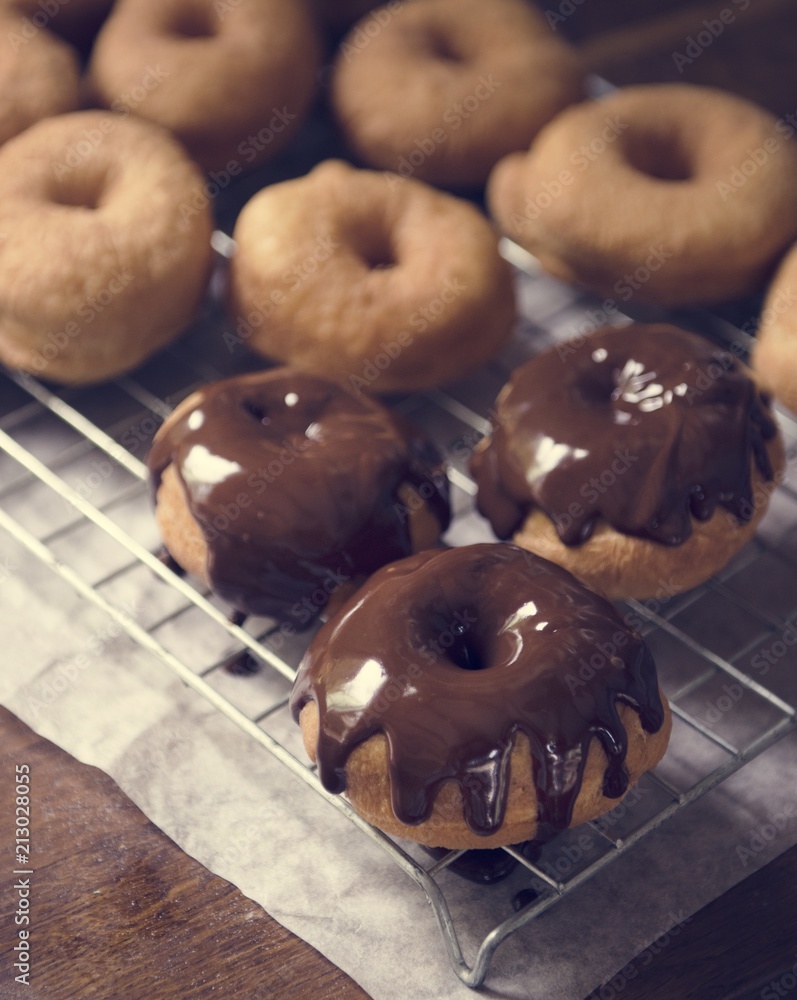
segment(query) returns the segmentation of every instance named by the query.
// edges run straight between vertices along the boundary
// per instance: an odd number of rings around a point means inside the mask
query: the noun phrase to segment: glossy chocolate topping
[[[439,455],[422,435],[377,403],[322,378],[283,368],[217,382],[202,389],[199,401],[158,433],[148,459],[155,498],[164,470],[173,463],[185,492],[187,503],[208,544],[207,570],[212,589],[239,611],[290,619],[302,626],[315,618],[337,586],[412,552],[408,511],[396,492],[404,482],[416,486],[445,530],[449,516],[446,479]]]
[[[320,721],[317,754],[321,782],[332,793],[345,790],[347,757],[357,745],[379,731],[387,736],[393,813],[403,824],[418,824],[430,815],[438,790],[446,781],[456,781],[462,792],[465,819],[472,832],[487,836],[503,823],[510,777],[510,754],[517,732],[529,739],[538,798],[538,818],[545,828],[562,829],[569,824],[592,737],[599,739],[609,759],[602,789],[608,797],[620,797],[629,785],[625,764],[627,737],[618,715],[619,701],[634,706],[646,731],[657,732],[664,718],[653,660],[641,637],[625,625],[610,604],[578,583],[567,571],[512,545],[493,543],[418,554],[381,570],[314,638],[301,665],[290,704],[296,719],[309,699],[317,702]]]
[[[536,504],[550,516],[562,541],[571,546],[587,540],[600,518],[622,533],[676,546],[691,536],[693,519],[708,520],[720,504],[743,523],[753,514],[751,471],[753,462],[767,481],[774,476],[765,445],[777,432],[769,411],[769,403],[734,356],[694,334],[670,326],[633,324],[622,329],[608,328],[541,354],[516,370],[497,400],[491,439],[473,456],[471,468],[478,486],[478,506],[500,538],[509,538]]]

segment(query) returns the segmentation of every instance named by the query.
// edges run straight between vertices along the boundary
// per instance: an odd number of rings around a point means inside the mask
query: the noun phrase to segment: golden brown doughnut
[[[410,390],[450,382],[488,361],[509,337],[515,313],[510,271],[498,253],[496,235],[483,215],[470,204],[415,181],[353,168],[340,161],[326,161],[301,178],[267,187],[252,198],[239,215],[233,234],[238,247],[230,269],[230,301],[235,332],[226,335],[230,348],[245,342],[262,354],[307,370],[337,378],[358,390],[384,392]]]
[[[657,685],[655,666],[640,636],[622,622],[615,609],[562,569],[510,545],[483,544],[413,556],[380,570],[318,633],[301,664],[291,700],[293,715],[300,722],[306,749],[328,791],[345,793],[359,814],[386,832],[431,846],[455,849],[486,848],[522,842],[589,821],[613,808],[644,772],[655,766],[666,751],[671,725],[669,708]]]
[[[197,161],[208,171],[224,170],[233,177],[271,157],[292,140],[306,116],[314,96],[320,55],[316,29],[305,4],[291,0],[118,0],[95,42],[89,68],[89,84],[94,99],[103,106],[149,118],[174,132]]]
[[[748,101],[723,91],[681,84],[634,86],[564,111],[541,132],[527,153],[509,155],[496,166],[488,185],[489,210],[505,233],[536,256],[545,269],[556,277],[584,285],[599,294],[671,305],[721,301],[759,289],[778,255],[797,233],[797,144],[771,114]]]
[[[79,100],[79,68],[76,53],[66,44],[48,32],[31,25],[30,29],[26,20],[0,8],[0,34],[5,40],[4,56],[0,68],[0,145],[41,119],[77,109]]]
[[[693,334],[670,326],[633,324],[624,328],[605,328],[537,356],[516,370],[495,404],[492,436],[481,443],[470,464],[479,489],[477,503],[500,537],[512,537],[517,545],[562,565],[590,587],[613,599],[650,598],[664,591],[670,596],[699,584],[722,568],[754,534],[784,467],[784,449],[765,394],[758,389],[750,371],[736,357]]]
[[[790,250],[783,261],[768,291],[762,312],[760,324],[752,354],[751,364],[763,382],[781,402],[797,415],[797,244]]]
[[[339,124],[352,149],[367,164],[451,188],[469,188],[483,185],[496,161],[511,151],[525,149],[541,127],[566,105],[584,97],[584,72],[574,51],[553,33],[543,14],[521,0],[417,0],[403,4],[388,4],[367,15],[342,42],[332,77],[332,103]]]
[[[207,209],[184,218],[179,206],[201,188],[203,178],[179,146],[166,132],[151,123],[98,111],[84,111],[43,120],[0,148],[0,337],[0,360],[10,367],[67,383],[96,382],[127,371],[184,329],[194,317],[209,278],[211,221]]]
[[[149,458],[157,520],[167,550],[180,567],[198,577],[242,614],[268,614],[297,627],[308,625],[327,605],[340,602],[372,571],[393,559],[436,544],[449,519],[447,481],[440,456],[424,436],[375,401],[358,395],[327,379],[284,367],[212,383],[188,397],[158,430]]]

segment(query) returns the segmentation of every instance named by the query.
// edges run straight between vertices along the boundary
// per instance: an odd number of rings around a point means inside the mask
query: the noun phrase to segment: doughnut
[[[797,415],[797,244],[795,244],[784,259],[769,289],[765,300],[755,345],[752,354],[752,366],[763,382],[772,392],[775,397]]]
[[[93,47],[88,74],[89,91],[97,104],[145,117],[172,130],[202,167],[211,172],[221,172],[226,181],[270,158],[292,140],[309,111],[315,91],[321,51],[315,26],[305,4],[289,0],[117,0]]]
[[[364,163],[446,187],[462,189],[482,187],[496,161],[512,151],[526,149],[540,128],[565,106],[584,97],[584,70],[574,50],[554,35],[544,15],[521,0],[427,0],[405,4],[392,2],[370,13],[344,38],[334,65],[330,96],[336,119],[350,147]]]
[[[0,33],[6,40],[5,54],[0,67],[0,145],[43,118],[68,112],[77,108],[79,101],[79,68],[76,53],[67,45],[46,31],[37,29],[32,24],[0,7]]]
[[[202,177],[168,133],[150,123],[98,111],[84,111],[42,120],[0,148],[0,347],[0,361],[10,367],[65,383],[97,382],[128,371],[184,329],[195,316],[209,276],[211,220],[207,208],[184,217],[179,208],[201,189]]]
[[[228,346],[247,342],[255,351],[306,370],[348,381],[354,389],[383,393],[410,390],[448,383],[481,366],[499,350],[511,333],[516,311],[509,267],[499,256],[496,235],[483,215],[469,203],[434,190],[420,182],[353,168],[341,161],[325,161],[302,178],[272,185],[255,194],[240,213],[233,234],[238,247],[230,268],[230,308],[235,330],[227,336]]]
[[[453,849],[490,848],[539,838],[593,819],[610,810],[643,773],[656,765],[666,750],[671,724],[668,704],[658,688],[655,664],[641,637],[624,623],[612,606],[559,567],[509,544],[484,543],[442,551],[423,552],[382,568],[317,634],[303,658],[291,697],[292,713],[301,725],[305,747],[327,791],[346,794],[357,813],[385,832],[431,846]]]
[[[497,398],[490,436],[480,442],[470,464],[478,488],[477,505],[500,539],[513,537],[515,543],[565,567],[586,584],[612,599],[651,598],[662,592],[672,595],[697,585],[721,569],[754,534],[784,465],[784,448],[765,393],[758,389],[750,371],[737,357],[694,334],[665,324],[634,324],[621,328],[606,327],[542,353],[517,369]]]
[[[382,564],[436,544],[449,519],[447,481],[440,457],[423,434],[368,397],[360,397],[333,381],[284,367],[214,382],[189,396],[158,430],[148,459],[156,516],[168,552],[179,566],[197,576],[240,614],[269,615],[295,628],[305,627],[324,609],[333,593],[338,600]]]
[[[535,255],[550,274],[603,295],[669,305],[718,302],[753,292],[763,284],[777,256],[797,234],[797,143],[789,138],[772,115],[744,99],[722,91],[682,84],[635,86],[566,110],[543,129],[527,153],[512,154],[498,163],[489,180],[487,194],[490,213],[506,234]]]

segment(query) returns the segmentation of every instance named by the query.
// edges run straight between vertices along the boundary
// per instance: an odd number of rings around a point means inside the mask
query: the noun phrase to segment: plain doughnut
[[[505,233],[536,256],[550,274],[622,301],[633,298],[668,305],[714,302],[738,297],[761,288],[777,256],[797,235],[797,144],[780,132],[775,117],[747,100],[718,90],[681,84],[634,86],[564,111],[540,133],[528,153],[508,156],[497,165],[487,186],[490,212]]]
[[[173,137],[151,123],[95,110],[44,119],[0,148],[0,275],[0,360],[10,367],[65,383],[97,382],[127,371],[180,332],[194,319],[209,276],[211,220],[207,207],[184,218],[180,208],[201,191],[202,177]]]
[[[99,104],[145,117],[171,130],[206,170],[227,171],[234,176],[272,157],[293,139],[308,112],[315,93],[320,56],[316,27],[304,3],[287,0],[117,0],[93,47],[89,70],[89,90]]]
[[[77,56],[72,48],[45,30],[39,30],[31,37],[26,37],[23,19],[0,9],[0,34],[7,40],[6,49],[0,67],[0,145],[43,118],[72,111],[79,106],[79,68]]]
[[[407,4],[388,4],[368,14],[341,43],[332,78],[332,105],[348,144],[366,164],[450,188],[471,188],[483,185],[496,161],[511,151],[525,149],[542,126],[567,105],[584,97],[584,71],[574,50],[553,33],[544,15],[522,0],[420,0]]]
[[[302,661],[290,701],[294,717],[300,722],[307,754],[318,763],[321,782],[329,792],[343,792],[362,816],[386,832],[432,846],[456,849],[489,848],[524,841],[594,819],[614,806],[641,775],[658,763],[667,746],[671,721],[666,699],[659,693],[653,660],[641,637],[624,623],[613,607],[560,568],[510,545],[482,544],[412,556],[382,569],[317,634]],[[584,673],[580,665],[597,662],[601,668]]]
[[[230,302],[234,331],[228,334],[230,346],[245,343],[258,352],[297,367],[343,380],[355,389],[380,393],[409,390],[450,382],[479,367],[494,355],[509,337],[516,312],[509,268],[498,254],[496,233],[473,205],[414,180],[353,168],[340,161],[326,161],[301,178],[266,187],[243,208],[233,232],[238,248],[230,266]]]

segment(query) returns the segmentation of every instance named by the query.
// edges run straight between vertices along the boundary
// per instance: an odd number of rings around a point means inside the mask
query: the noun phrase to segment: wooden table
[[[101,770],[82,765],[0,707],[0,858],[0,997],[57,1000],[202,1000],[221,997],[251,1000],[363,1000],[368,995],[316,951],[272,920],[258,905],[192,859],[159,831]],[[701,911],[664,946],[642,954],[623,976],[594,996],[595,1000],[691,1000],[771,1000],[775,997],[797,998],[797,980],[791,970],[797,963],[797,851],[796,847]],[[18,896],[15,886],[12,825],[15,764],[30,765],[32,810],[31,897],[31,986],[14,983],[18,926],[13,923]]]

